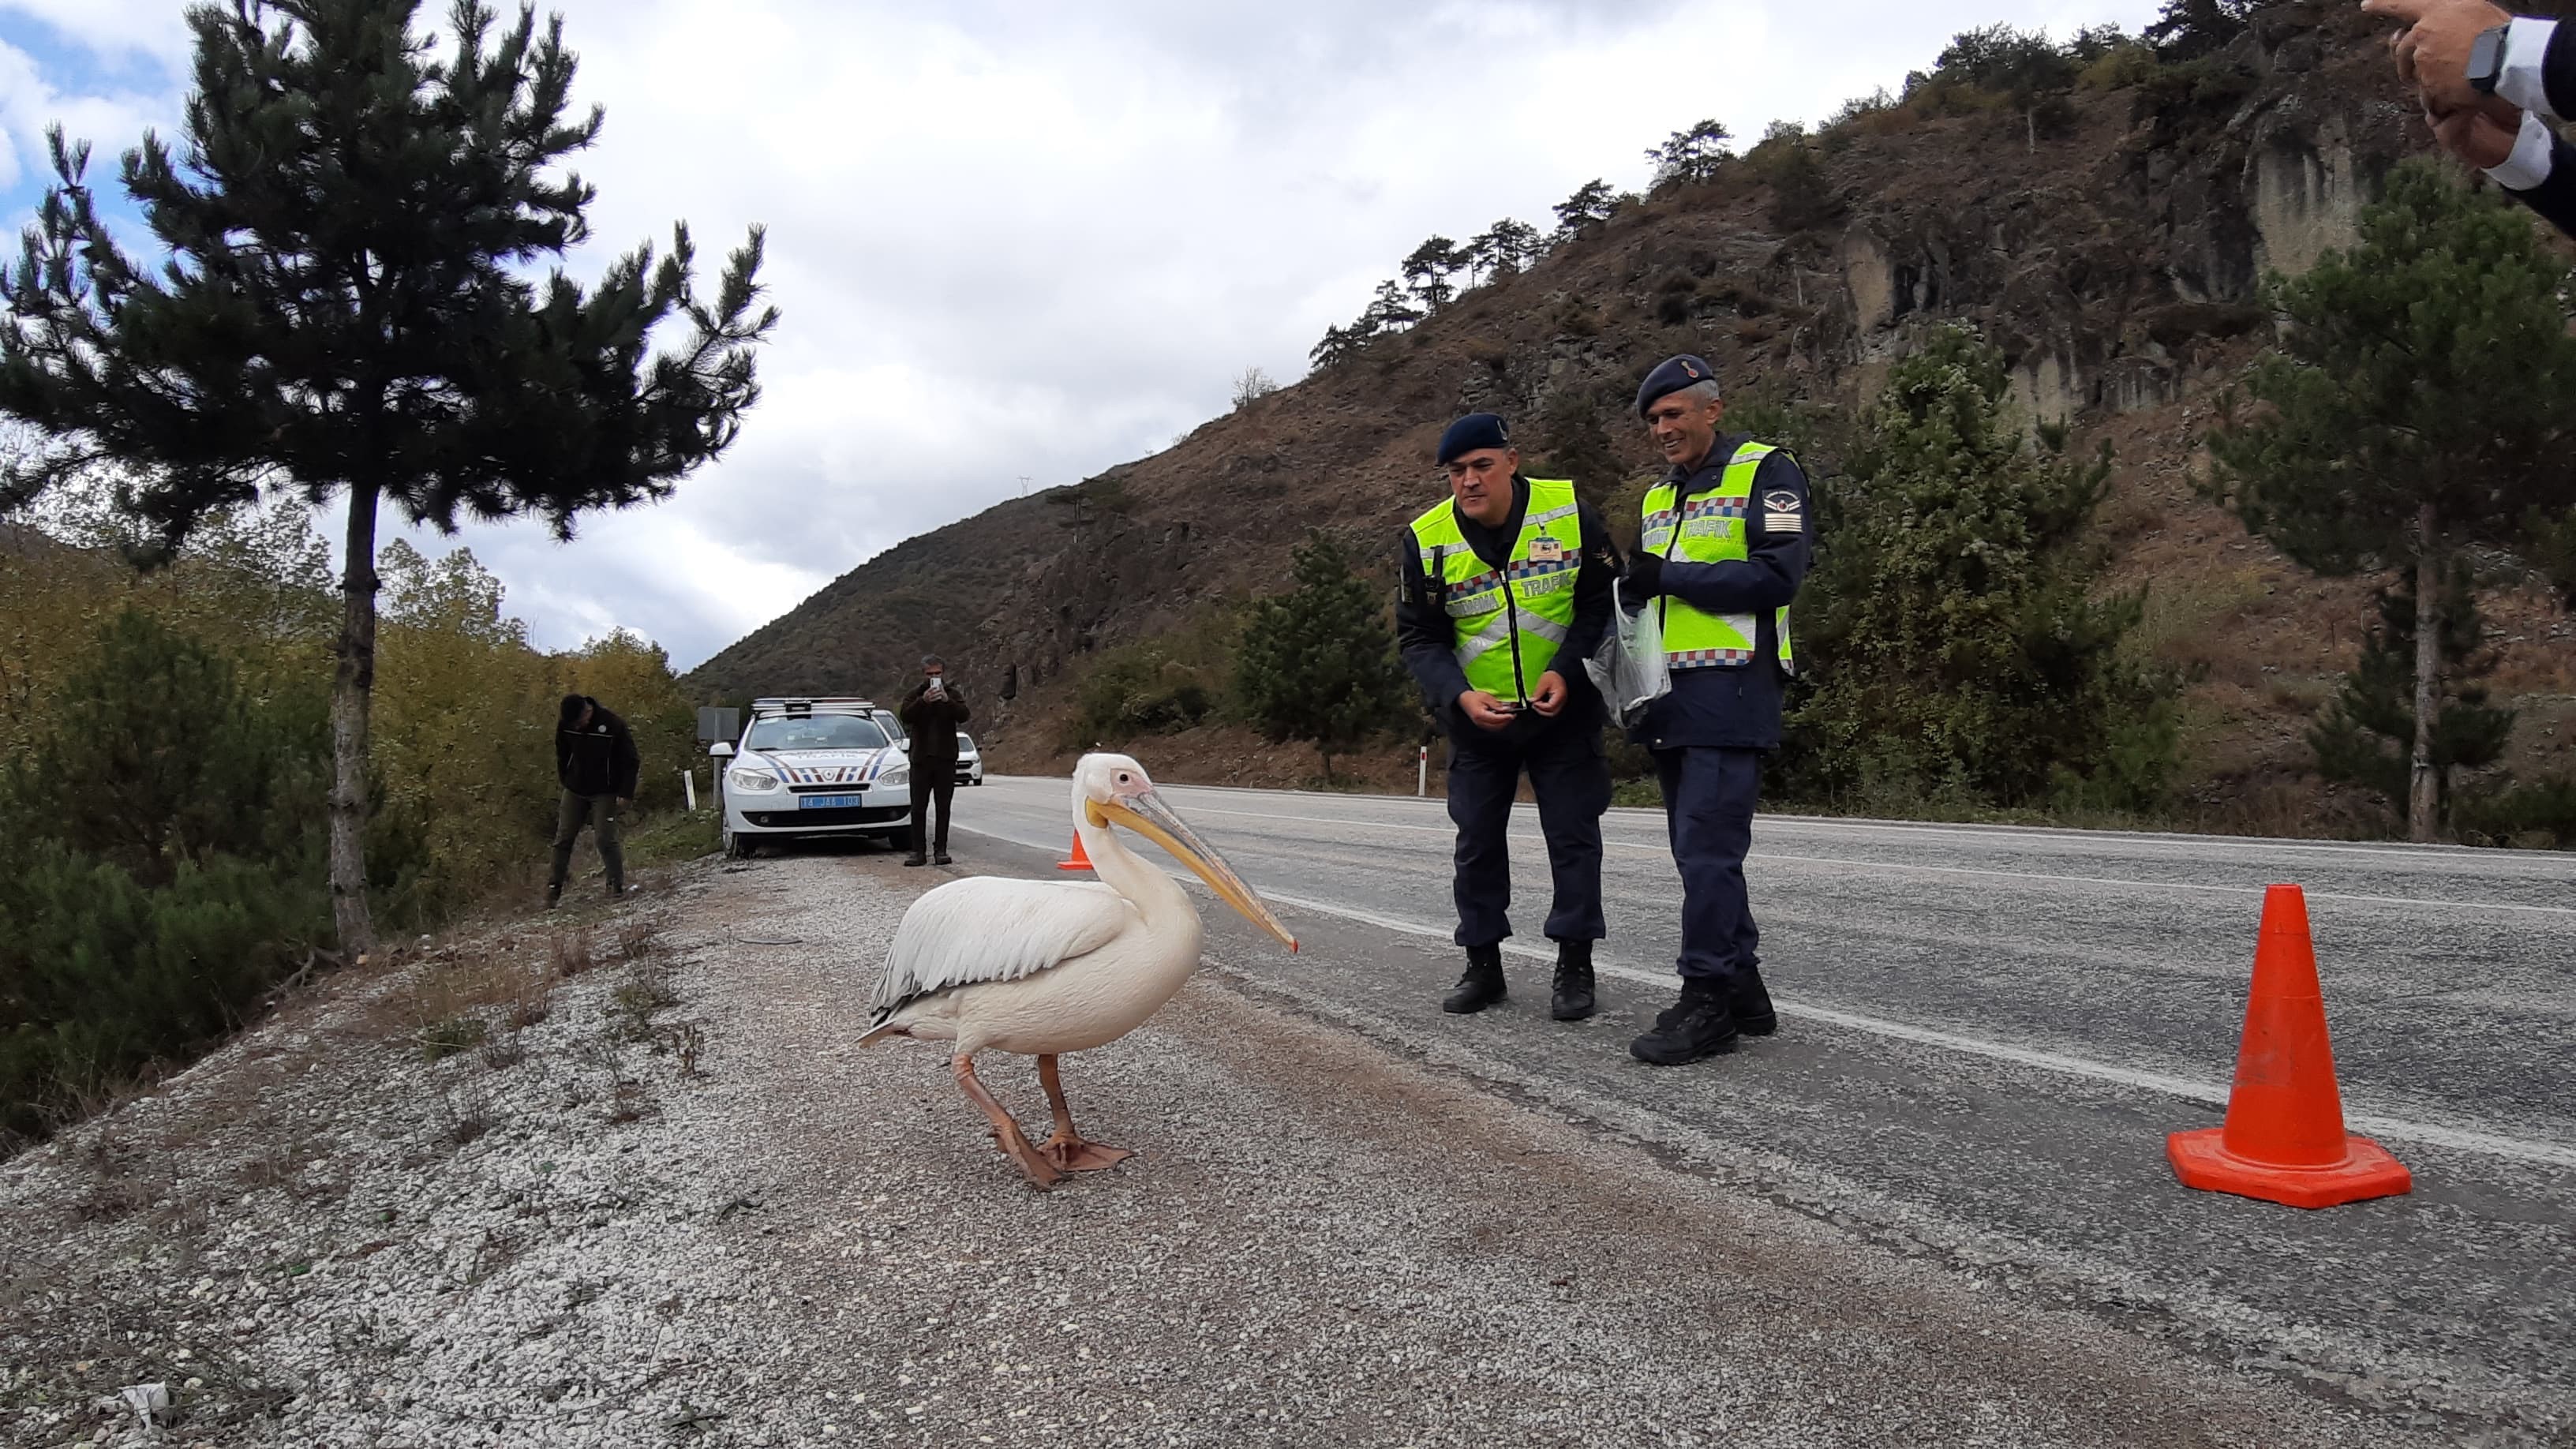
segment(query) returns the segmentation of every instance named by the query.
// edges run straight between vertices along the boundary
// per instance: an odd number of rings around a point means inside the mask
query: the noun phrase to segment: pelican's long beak
[[[1103,826],[1121,824],[1156,843],[1200,877],[1228,905],[1284,943],[1293,953],[1299,947],[1295,938],[1214,849],[1202,842],[1159,795],[1149,790],[1130,799],[1105,802],[1086,802],[1092,822]]]

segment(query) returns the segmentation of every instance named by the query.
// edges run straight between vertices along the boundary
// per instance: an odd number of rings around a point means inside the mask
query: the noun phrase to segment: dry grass
[[[469,1051],[483,1044],[490,1033],[490,1024],[479,1016],[464,1015],[449,1018],[433,1023],[416,1035],[425,1060],[434,1062]]]
[[[586,927],[552,933],[549,942],[551,973],[557,979],[569,979],[587,973],[595,964],[592,934]]]

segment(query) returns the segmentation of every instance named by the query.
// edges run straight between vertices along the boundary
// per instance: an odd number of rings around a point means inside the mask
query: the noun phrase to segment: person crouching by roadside
[[[898,703],[897,716],[909,733],[908,755],[911,786],[913,848],[904,865],[951,864],[948,845],[950,811],[954,793],[959,728],[972,717],[962,689],[945,679],[944,662],[934,654],[923,658],[924,678]],[[931,816],[935,806],[935,831]]]
[[[572,852],[585,821],[591,826],[611,897],[623,896],[625,890],[619,812],[632,802],[640,776],[640,758],[627,723],[586,695],[570,694],[561,699],[556,746],[561,796],[553,845],[552,868],[546,896],[548,908],[558,905],[569,871]]]

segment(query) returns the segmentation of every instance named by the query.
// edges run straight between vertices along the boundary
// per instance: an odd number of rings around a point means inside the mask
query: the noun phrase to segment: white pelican
[[[1202,924],[1187,895],[1171,877],[1127,848],[1109,827],[1118,823],[1155,842],[1204,880],[1220,898],[1295,951],[1297,942],[1234,871],[1172,812],[1137,761],[1123,754],[1084,755],[1072,775],[1073,826],[1099,880],[1070,882],[981,877],[953,881],[926,893],[906,911],[872,996],[870,1025],[860,1045],[895,1036],[952,1043],[952,1070],[962,1090],[990,1119],[1000,1146],[1040,1188],[1054,1185],[1066,1172],[1105,1170],[1131,1153],[1084,1140],[1075,1129],[1060,1083],[1056,1056],[1113,1042],[1141,1024],[1172,996],[1201,961]],[[986,1047],[1034,1057],[1053,1115],[1054,1135],[1035,1148],[975,1074],[972,1057]]]

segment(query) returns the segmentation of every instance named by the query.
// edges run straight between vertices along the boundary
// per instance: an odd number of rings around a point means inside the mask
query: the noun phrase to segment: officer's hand
[[[1462,711],[1472,723],[1489,731],[1498,731],[1507,727],[1515,717],[1493,696],[1482,691],[1470,690],[1459,695],[1457,702]]]
[[[1530,705],[1533,710],[1544,717],[1555,717],[1563,710],[1567,699],[1568,685],[1564,678],[1554,670],[1542,675],[1537,691],[1531,696]]]
[[[2368,13],[2395,18],[2407,26],[2390,40],[2401,80],[2417,89],[2427,109],[2441,114],[2474,109],[2482,98],[2466,81],[2467,62],[2475,39],[2482,31],[2510,23],[2513,15],[2486,0],[2366,0],[2362,8]]]
[[[2491,97],[2480,108],[2439,115],[2427,110],[2425,120],[2439,143],[2469,165],[2484,170],[2503,164],[2512,154],[2520,135],[2522,112],[2506,103]]]
[[[1651,599],[1662,592],[1660,573],[1664,562],[1662,557],[1649,551],[1641,550],[1629,558],[1623,596],[1635,600]]]

